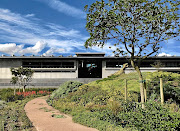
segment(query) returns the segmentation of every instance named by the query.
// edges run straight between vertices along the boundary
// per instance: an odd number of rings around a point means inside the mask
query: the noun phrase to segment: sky
[[[55,55],[53,56],[64,55],[64,56],[71,55],[75,55],[75,52],[103,52],[107,55],[113,56],[112,49],[107,48],[110,46],[105,46],[103,49],[98,47],[93,47],[87,50],[84,46],[85,41],[90,37],[85,27],[86,23],[86,12],[84,12],[84,5],[90,5],[97,0],[0,0],[0,55],[5,55],[9,56],[12,55],[19,56],[23,55],[27,56],[32,55],[38,56],[42,55],[46,56]],[[180,56],[180,41],[170,40],[162,43],[163,47],[160,51],[159,55],[173,55]]]

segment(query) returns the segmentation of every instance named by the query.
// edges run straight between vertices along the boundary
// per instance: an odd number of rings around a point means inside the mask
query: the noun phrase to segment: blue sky
[[[89,35],[85,28],[86,20],[86,13],[83,11],[86,4],[91,5],[96,0],[0,0],[0,55],[17,55],[15,56],[25,55],[27,56],[32,54],[37,56],[42,55],[47,55],[45,56],[53,55],[57,56],[62,54],[65,55],[73,55],[77,52],[104,52],[108,55],[112,55],[112,50],[107,47],[106,45],[103,49],[96,47],[89,49],[85,49],[84,44]],[[160,54],[164,54],[175,55],[180,56],[180,45],[178,41],[172,40],[162,43],[163,47],[161,50]]]

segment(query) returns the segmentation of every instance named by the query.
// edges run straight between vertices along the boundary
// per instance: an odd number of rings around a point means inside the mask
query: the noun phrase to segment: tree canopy
[[[86,41],[85,45],[86,47],[97,46],[101,47],[110,40],[115,39],[113,46],[116,46],[114,53],[119,54],[123,56],[129,54],[129,55],[138,57],[143,59],[157,52],[161,48],[160,42],[175,37],[179,35],[179,14],[178,14],[180,1],[176,0],[108,0],[108,2],[103,0],[94,2],[88,9],[88,6],[85,7],[87,11],[87,21],[86,28],[90,34],[90,38]]]
[[[23,86],[23,90],[24,92],[26,87],[32,79],[32,74],[33,76],[34,71],[29,68],[26,68],[20,67],[18,68],[11,68],[11,72],[13,76],[11,82],[13,83],[11,84],[16,84],[17,83],[22,86]]]
[[[141,98],[141,102],[144,103],[144,99],[143,78],[140,69],[140,65],[143,59],[153,55],[156,55],[162,46],[160,43],[163,41],[174,38],[178,36],[180,32],[180,27],[179,10],[180,0],[101,0],[95,2],[89,6],[85,6],[85,10],[87,11],[87,19],[86,28],[90,34],[90,38],[84,43],[86,48],[94,46],[102,47],[110,41],[110,49],[113,45],[116,49],[112,52],[116,54],[116,55],[129,56],[132,67],[136,70],[139,75],[140,85]]]

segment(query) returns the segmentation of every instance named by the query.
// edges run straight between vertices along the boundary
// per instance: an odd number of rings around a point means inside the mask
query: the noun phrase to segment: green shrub
[[[67,96],[69,93],[77,91],[78,88],[80,88],[78,87],[82,85],[82,83],[75,81],[68,81],[66,82],[59,87],[58,89],[53,92],[50,98],[52,99],[55,98],[55,99]]]
[[[7,104],[5,101],[1,100],[0,101],[0,110],[4,108]]]
[[[103,131],[129,130],[141,130],[145,131],[152,130],[168,130],[180,130],[180,114],[171,110],[179,110],[178,106],[174,103],[162,105],[159,104],[159,99],[157,99],[160,96],[158,90],[156,90],[156,86],[159,90],[159,77],[163,75],[164,80],[172,80],[171,82],[167,82],[164,84],[165,100],[171,97],[178,102],[180,94],[179,93],[179,78],[178,74],[166,73],[165,74],[161,73],[160,74],[156,73],[143,73],[145,79],[149,79],[151,82],[156,81],[155,85],[149,86],[151,84],[148,84],[148,88],[150,97],[148,97],[148,101],[145,105],[145,109],[141,109],[141,104],[136,101],[139,97],[139,87],[138,78],[136,73],[126,74],[121,75],[121,77],[115,77],[111,79],[108,78],[97,82],[92,82],[88,84],[83,85],[78,88],[76,92],[71,91],[67,93],[64,90],[64,94],[60,97],[53,97],[59,99],[54,99],[48,102],[57,109],[64,112],[72,115],[74,121],[82,124],[88,126],[96,128]],[[124,102],[124,79],[128,79],[128,100]],[[155,98],[157,101],[154,101]]]
[[[153,101],[146,103],[146,108],[145,110],[143,109],[139,106],[138,107],[126,110],[123,112],[118,114],[118,118],[119,120],[115,122],[119,125],[123,124],[121,123],[123,122],[125,126],[130,127],[135,127],[139,130],[157,130],[155,131],[164,130],[168,130],[166,131],[173,130],[180,130],[180,114],[178,113],[173,113],[169,111],[169,110],[158,103],[156,102],[151,102]]]
[[[118,75],[110,75],[112,76],[108,76],[108,78],[104,78],[96,81],[97,84],[100,82],[112,80],[120,76]]]
[[[160,82],[159,82],[161,77],[163,80],[163,86],[164,96],[164,100],[167,101],[170,99],[171,99],[177,103],[178,104],[180,104],[180,74],[168,72],[155,72],[151,73],[148,73],[147,77],[148,81],[147,80],[148,93],[150,97],[152,94],[155,95],[154,98],[157,99],[160,97]]]

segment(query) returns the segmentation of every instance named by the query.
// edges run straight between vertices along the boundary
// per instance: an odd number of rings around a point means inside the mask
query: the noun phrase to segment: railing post
[[[164,104],[164,99],[163,86],[163,80],[164,79],[160,78],[160,92],[161,100],[161,104]]]
[[[125,79],[125,101],[127,101],[127,79]]]
[[[147,90],[146,79],[144,82],[144,90],[145,102],[147,101]]]

